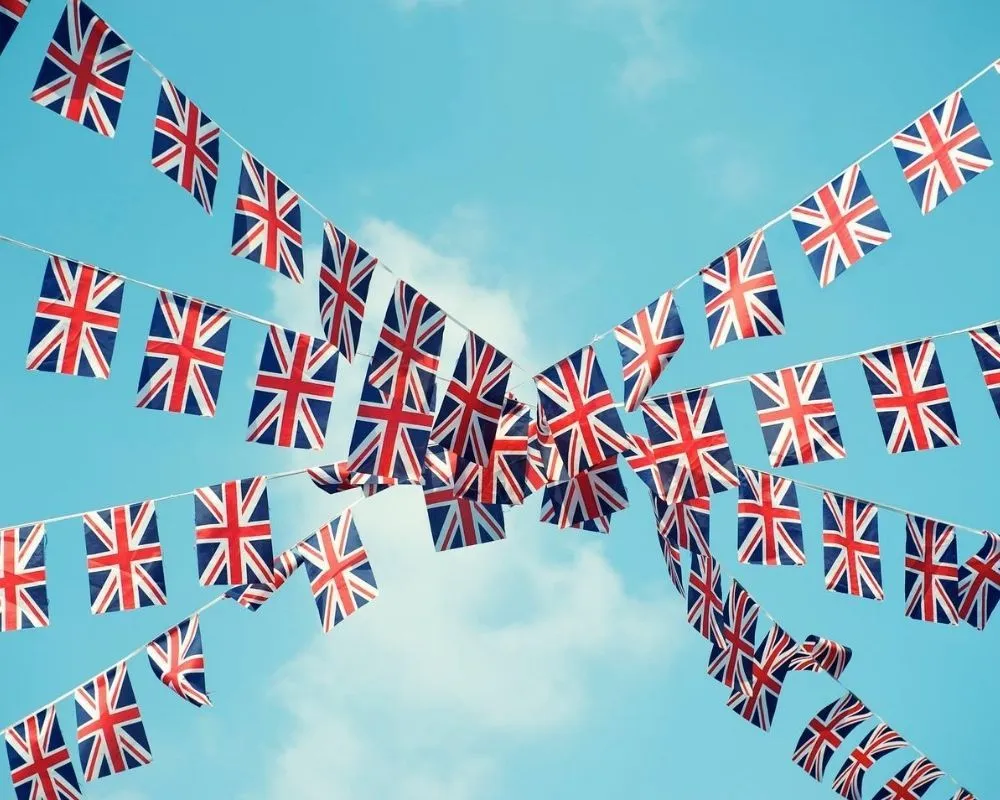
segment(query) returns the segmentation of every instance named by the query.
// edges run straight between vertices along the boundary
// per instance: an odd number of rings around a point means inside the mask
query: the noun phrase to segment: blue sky
[[[177,0],[166,15],[123,0],[101,0],[96,10],[259,157],[386,261],[529,368],[541,368],[622,319],[831,177],[997,56],[998,11],[980,3],[975,24],[927,0],[834,3],[707,4],[689,0],[411,0],[344,3]],[[257,616],[226,603],[202,620],[214,710],[195,710],[155,683],[143,660],[131,668],[155,759],[149,767],[102,781],[87,793],[98,800],[366,796],[378,798],[816,798],[833,796],[790,763],[794,742],[811,715],[840,692],[822,675],[790,676],[771,733],[761,734],[724,707],[725,691],[704,675],[707,654],[668,585],[641,485],[632,480],[633,506],[604,540],[537,524],[537,499],[508,515],[509,542],[462,552],[433,554],[417,488],[396,489],[362,505],[357,517],[383,593],[376,602],[324,638],[303,579],[298,577]],[[36,0],[0,62],[2,232],[136,277],[314,332],[318,218],[304,214],[310,273],[300,289],[228,254],[239,152],[225,143],[214,217],[148,165],[158,80],[135,62],[116,139],[107,141],[30,103],[27,97],[62,4]],[[4,247],[0,428],[9,461],[1,507],[9,525],[343,457],[359,390],[358,369],[342,371],[325,453],[292,453],[243,442],[262,328],[234,321],[217,417],[207,420],[134,409],[134,396],[154,295],[130,285],[109,382],[25,372],[24,355],[45,259]],[[729,345],[709,354],[697,282],[678,294],[689,340],[658,388],[678,388],[995,319],[995,168],[923,219],[888,149],[864,166],[894,237],[830,287],[821,291],[787,221],[767,235],[786,315],[787,336]],[[1000,703],[983,669],[997,660],[996,632],[927,625],[902,618],[902,519],[884,512],[881,521],[887,599],[881,605],[823,592],[819,497],[803,493],[808,564],[802,568],[740,568],[737,576],[794,635],[826,634],[856,648],[846,681],[906,736],[983,798],[1000,789],[989,759]],[[939,344],[963,445],[931,453],[887,456],[859,364],[848,360],[827,369],[848,452],[847,460],[791,470],[793,476],[977,527],[998,528],[992,467],[1000,429],[967,339]],[[89,615],[80,520],[51,525],[48,548],[51,627],[0,638],[0,724],[16,720],[162,631],[213,595],[197,585],[188,497],[158,507],[170,604],[166,608],[94,618]],[[274,538],[285,547],[336,515],[349,499],[320,496],[305,479],[272,484]],[[747,385],[717,392],[736,460],[764,467],[766,456]],[[988,145],[1000,152],[1000,77],[991,73],[965,94]],[[736,561],[733,493],[714,504],[713,539],[723,561]],[[869,794],[906,760],[901,753],[887,758],[869,775]],[[372,288],[371,315],[379,318],[391,285],[384,274]],[[617,354],[606,340],[598,350],[616,393]],[[449,372],[461,332],[452,330],[443,366]],[[72,737],[72,706],[62,706],[63,730]],[[959,539],[963,558],[979,545],[967,534]],[[927,797],[951,797],[943,781]]]

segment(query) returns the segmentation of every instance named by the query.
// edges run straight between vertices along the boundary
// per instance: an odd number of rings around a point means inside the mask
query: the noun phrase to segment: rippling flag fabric
[[[319,281],[319,305],[321,321],[328,341],[334,344],[348,363],[352,363],[358,344],[372,275],[378,260],[345,233],[328,221],[324,225],[324,240],[321,258]]]
[[[666,496],[668,489],[663,470],[660,463],[660,454],[663,453],[665,458],[672,456],[673,452],[669,445],[653,446],[649,439],[640,435],[630,433],[626,435],[630,446],[622,453],[626,463],[633,471],[646,485],[654,496],[661,498]]]
[[[614,329],[621,359],[625,393],[625,409],[630,412],[636,410],[684,342],[684,330],[672,292],[668,291],[655,301],[642,309]]]
[[[610,516],[597,518],[567,525],[568,528],[596,533],[609,534],[611,527]],[[540,521],[547,524],[558,525],[559,510],[551,497],[543,495],[541,504]]]
[[[261,583],[273,588],[273,550],[266,483],[265,477],[256,477],[199,488],[194,493],[195,519],[195,537],[200,584],[204,586]]]
[[[488,504],[522,505],[528,493],[526,472],[527,468],[530,415],[530,408],[509,394],[505,399],[496,435],[486,464],[482,466],[467,462],[460,465],[459,472],[468,475],[467,479],[459,479],[458,483],[464,486],[461,493],[465,498]]]
[[[544,416],[539,407],[539,414],[536,420],[529,422],[526,470],[526,483],[531,492],[538,492],[546,486],[564,482],[569,479],[569,475]]]
[[[0,56],[15,32],[28,7],[30,0],[0,0]]]
[[[460,496],[455,483],[458,458],[456,454],[437,445],[430,445],[427,450],[423,478],[423,491],[430,529],[435,548],[439,552],[501,540],[505,538],[504,518],[502,508],[499,504],[485,504]]]
[[[872,800],[918,800],[924,796],[931,785],[943,776],[943,772],[925,757],[921,756],[911,762],[889,779],[883,787],[873,796]]]
[[[959,614],[967,623],[980,630],[984,629],[1000,598],[1000,534],[984,530],[986,539],[980,550],[959,567],[958,578]]]
[[[197,200],[207,213],[211,214],[219,172],[220,156],[219,147],[220,127],[168,80],[163,79],[155,121],[151,160],[153,167],[166,175]]]
[[[959,607],[957,549],[954,527],[945,523],[907,514],[907,534],[904,564],[905,572],[906,615],[912,619],[947,624],[957,624]]]
[[[668,503],[651,494],[658,531],[661,537],[671,541],[676,546],[697,555],[705,555],[709,553],[710,511],[710,497],[697,498],[672,504]]]
[[[878,530],[878,508],[874,505],[854,498],[823,492],[823,528],[822,539],[824,548],[825,582],[827,590],[880,601],[884,598]]]
[[[863,780],[866,773],[877,760],[890,753],[908,747],[908,742],[885,723],[878,723],[861,741],[844,762],[834,779],[832,787],[835,793],[847,800],[863,800]]]
[[[765,732],[770,729],[788,668],[788,661],[797,649],[797,643],[778,625],[773,624],[765,640],[756,647],[747,679],[738,679],[726,704],[749,722]]]
[[[784,334],[783,315],[775,277],[769,260],[763,232],[759,231],[714,261],[701,272],[711,348],[715,349],[730,341]]]
[[[123,661],[96,676],[75,691],[78,745],[85,781],[90,781],[136,768],[151,763],[152,758],[141,715],[127,670],[127,663]]]
[[[228,313],[203,301],[161,290],[154,310],[139,380],[137,407],[202,416],[214,416],[224,367],[230,320]]]
[[[303,281],[303,266],[300,197],[249,152],[243,151],[242,166],[234,217],[231,255],[253,261],[298,283]]]
[[[557,512],[555,523],[562,528],[572,527],[587,521],[607,517],[628,507],[628,497],[617,463],[617,457],[613,457],[575,475],[565,482],[545,487],[543,495],[543,503],[550,501]]]
[[[200,631],[199,616],[196,614],[169,629],[148,644],[146,650],[152,671],[158,680],[181,697],[197,707],[212,706],[207,694],[205,678],[205,662]]]
[[[791,211],[791,218],[802,247],[810,262],[822,287],[827,286],[871,250],[889,240],[891,235],[885,220],[867,184],[858,164],[854,164],[843,173],[819,189]]]
[[[73,764],[61,730],[54,705],[49,705],[35,712],[19,722],[5,729],[4,735],[12,782],[17,800],[82,800],[82,794]]]
[[[982,372],[985,384],[989,392],[996,411],[1000,416],[1000,325],[994,324],[971,331],[970,335]]]
[[[846,454],[822,363],[814,362],[807,364],[751,376],[750,382],[770,462],[773,467],[790,466],[844,458]]]
[[[0,530],[0,632],[49,626],[45,555],[45,529],[42,523]]]
[[[750,683],[755,653],[756,624],[760,608],[738,581],[733,578],[723,614],[719,641],[713,641],[709,661],[708,674],[730,689]]]
[[[896,345],[862,355],[861,359],[888,451],[893,454],[911,451],[919,451],[961,444],[958,433],[947,387],[941,370],[933,341],[928,339],[920,342]]]
[[[800,737],[791,760],[817,781],[822,782],[828,764],[834,753],[848,736],[861,724],[871,718],[872,713],[853,693],[849,692],[842,697],[821,709],[807,725]]]
[[[87,265],[50,255],[46,268],[31,334],[26,369],[101,378],[108,378],[119,324],[125,282],[119,277]]]
[[[992,165],[990,154],[973,120],[961,93],[957,90],[892,138],[892,144],[904,175],[923,214],[927,214],[974,177]]]
[[[116,32],[88,6],[80,0],[69,0],[53,34],[31,95],[33,101],[72,121],[85,126],[106,137],[114,137],[125,93],[132,50]]]
[[[788,479],[740,466],[740,477],[738,507],[738,558],[740,563],[772,566],[805,564],[801,517],[794,483]]]
[[[809,635],[802,644],[790,663],[790,671],[802,671],[825,672],[838,681],[852,659],[853,652],[851,648],[837,642],[814,635]]]
[[[302,556],[298,551],[297,546],[284,551],[275,558],[273,565],[274,584],[273,588],[261,583],[251,583],[231,588],[226,592],[226,596],[252,612],[256,612],[291,576],[303,562]]]
[[[685,590],[683,582],[681,556],[680,550],[674,541],[659,534],[658,539],[670,579],[678,593],[683,598],[685,595]]]
[[[952,800],[976,800],[976,798],[969,790],[960,787],[955,793],[952,798]]]
[[[722,570],[710,552],[700,556],[692,551],[689,571],[687,601],[688,621],[699,633],[702,637],[714,645],[722,646],[726,643],[722,633],[725,604],[722,593]]]

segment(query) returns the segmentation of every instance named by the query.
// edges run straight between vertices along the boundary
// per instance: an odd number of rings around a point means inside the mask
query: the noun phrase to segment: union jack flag
[[[646,397],[652,386],[661,375],[684,342],[684,330],[672,291],[667,292],[614,329],[621,359],[626,399],[625,406],[627,411],[635,411]]]
[[[1,55],[15,32],[20,21],[27,10],[30,0],[0,0],[0,53]]]
[[[659,541],[668,573],[672,583],[681,597],[685,597],[685,591],[683,581],[680,549],[678,547],[675,542],[668,538],[662,536],[658,536]]]
[[[93,267],[50,255],[44,276],[31,335],[26,363],[27,369],[107,379],[110,373],[110,366],[119,325],[124,287],[123,279]]]
[[[453,377],[441,401],[434,427],[431,433],[431,439],[466,460],[482,466],[486,465],[489,461],[504,404],[505,394],[512,363],[509,358],[470,330],[463,351],[459,356]]]
[[[205,662],[199,624],[199,618],[196,614],[166,631],[148,644],[146,650],[152,670],[156,678],[182,698],[199,707],[212,706],[207,693],[205,677]]]
[[[835,680],[839,680],[851,660],[853,653],[851,648],[835,641],[810,634],[802,644],[790,664],[790,671],[802,671],[825,672],[832,676]]]
[[[232,242],[232,255],[253,261],[298,283],[303,281],[303,266],[301,220],[299,196],[270,170],[248,152],[243,151],[242,167],[235,212]]]
[[[546,486],[563,482],[569,479],[568,471],[555,443],[540,407],[537,421],[529,421],[526,472],[526,482],[531,492],[537,492]]]
[[[710,499],[706,497],[693,499],[672,504],[667,503],[654,495],[651,496],[657,521],[657,528],[660,536],[672,542],[678,547],[697,555],[709,554]]]
[[[220,127],[186,96],[167,80],[163,78],[157,112],[154,122],[154,135],[151,158],[153,167],[169,177],[190,194],[211,214],[219,171],[220,156],[219,149]]]
[[[423,484],[423,491],[430,529],[435,548],[438,552],[505,539],[503,511],[499,504],[484,504],[458,495],[455,484],[458,455],[437,445],[431,445],[426,451]]]
[[[953,526],[929,519],[907,514],[907,537],[905,553],[905,571],[906,615],[911,618],[928,622],[958,624],[959,614],[957,547]]]
[[[284,447],[319,450],[323,448],[334,393],[337,370],[337,350],[332,344],[316,338],[272,325],[263,348],[249,417],[247,441]]]
[[[770,264],[762,230],[758,231],[702,270],[705,303],[711,348],[715,349],[730,341],[784,334],[784,321],[775,277]]]
[[[872,716],[872,712],[853,693],[849,692],[842,697],[821,709],[805,728],[798,741],[792,760],[814,779],[821,782],[828,764],[834,753],[857,727]]]
[[[76,773],[60,727],[54,706],[50,705],[36,712],[6,729],[4,735],[11,776],[17,800],[82,800],[82,795]]]
[[[617,463],[617,457],[613,456],[607,460],[575,475],[565,482],[545,487],[542,502],[550,501],[557,512],[556,524],[563,529],[590,520],[609,517],[614,513],[628,508],[628,498]]]
[[[324,222],[324,240],[321,259],[319,282],[319,304],[321,320],[327,339],[336,346],[348,363],[352,363],[360,339],[362,322],[372,275],[378,260],[338,228],[329,222]]]
[[[201,488],[195,491],[195,535],[200,584],[204,586],[261,583],[269,587],[274,587],[272,539],[265,477],[256,477]]]
[[[1000,325],[994,324],[969,332],[983,374],[984,380],[998,415],[1000,415]]]
[[[405,482],[395,478],[387,478],[352,472],[348,468],[348,463],[346,459],[329,465],[307,469],[307,473],[313,481],[314,485],[331,495],[357,488],[361,488],[365,496],[371,496],[385,489]]]
[[[707,552],[702,556],[691,552],[687,599],[688,622],[708,641],[721,646],[725,641],[722,632],[724,616],[724,602],[722,592],[722,571],[713,556]]]
[[[236,601],[240,605],[255,613],[291,576],[303,562],[302,556],[298,553],[297,546],[283,552],[275,559],[273,564],[274,584],[273,588],[261,583],[251,583],[231,588],[227,591],[225,596]]]
[[[923,114],[909,126],[893,137],[892,144],[905,177],[923,214],[929,214],[940,203],[974,177],[992,165],[990,154],[973,120],[961,93],[957,90],[931,110]]]
[[[832,789],[846,800],[863,800],[863,779],[868,770],[883,756],[901,749],[908,747],[908,742],[885,723],[879,723],[876,727],[869,731],[844,762],[834,779]]]
[[[167,601],[161,549],[153,501],[138,503],[85,514],[83,518],[85,535],[92,614],[102,614],[110,612],[135,610],[142,607],[165,605]]]
[[[487,504],[521,505],[528,493],[526,478],[528,452],[530,410],[528,406],[516,400],[511,394],[505,400],[499,424],[487,464],[481,467],[468,463],[460,468],[461,477],[456,481],[465,488],[459,492],[463,497]]]
[[[672,450],[668,447],[654,447],[648,438],[630,432],[627,436],[630,445],[623,453],[626,463],[646,485],[654,496],[661,498],[667,494],[667,487],[659,459],[661,450],[665,450],[668,456],[672,454]]]
[[[298,544],[298,551],[303,559],[324,631],[329,633],[333,627],[377,596],[378,590],[368,556],[353,521],[350,510],[346,510],[339,518],[321,528]]]
[[[738,506],[738,558],[740,563],[772,566],[805,564],[801,518],[794,482],[784,478],[741,466]]]
[[[628,448],[629,444],[614,402],[592,347],[588,346],[566,357],[534,377],[539,396],[539,420],[543,418],[551,433],[557,449],[571,476],[603,462]]]
[[[773,467],[790,466],[843,458],[846,454],[833,404],[821,362],[813,363],[750,376],[750,382],[770,462]]]
[[[107,137],[113,138],[124,98],[132,50],[116,32],[88,6],[80,0],[68,0],[67,6],[59,20],[38,75],[31,97],[33,101],[76,123],[81,124]]]
[[[152,757],[139,709],[127,670],[127,663],[123,661],[96,676],[75,691],[77,730],[80,759],[84,768],[84,779],[88,781],[136,768],[151,763]]]
[[[819,280],[821,287],[825,287],[869,252],[891,238],[891,233],[858,165],[854,164],[832,181],[819,189],[791,211],[791,217],[802,246]]]
[[[824,491],[823,500],[823,539],[825,570],[825,584],[827,590],[881,601],[884,597],[880,559],[877,508],[874,504]]]
[[[45,627],[49,625],[45,556],[45,534],[44,525],[37,524],[0,530],[0,633],[30,628]]]
[[[925,795],[928,788],[944,774],[940,769],[925,757],[920,756],[902,769],[892,778],[873,796],[872,800],[918,800]]]
[[[439,307],[403,281],[398,281],[387,309],[377,345],[368,369],[367,381],[386,397],[402,394],[407,408],[423,412],[433,412],[435,392],[435,376],[439,363],[446,317]]]
[[[894,346],[860,356],[888,451],[892,454],[958,445],[960,441],[947,389],[932,339]]]
[[[788,669],[788,661],[797,649],[797,643],[776,623],[771,628],[766,638],[758,645],[754,654],[750,672],[746,679],[740,678],[734,687],[726,704],[749,722],[765,732],[769,730]]]
[[[960,787],[953,796],[952,800],[976,800],[976,798],[969,790]]]
[[[718,641],[713,640],[707,673],[730,689],[742,685],[749,685],[755,654],[754,647],[759,606],[737,580],[732,579],[729,593],[723,613]]]
[[[958,575],[959,579],[958,594],[960,599],[959,614],[964,621],[980,630],[984,629],[1000,598],[1000,534],[984,530],[986,540],[980,550],[960,566]]]
[[[714,399],[705,388],[649,399],[642,404],[644,420],[651,443],[656,452],[667,490],[662,499],[672,503],[731,489],[738,484],[726,435]]]
[[[225,311],[196,299],[161,291],[153,315],[139,382],[137,407],[204,416],[215,416],[228,338],[230,319]]]
[[[608,534],[610,533],[610,516],[597,518],[567,525],[566,527],[590,532]],[[543,496],[541,505],[540,522],[558,525],[559,511],[556,507],[551,497]]]

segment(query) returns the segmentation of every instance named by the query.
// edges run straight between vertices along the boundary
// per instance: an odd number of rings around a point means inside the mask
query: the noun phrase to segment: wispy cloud
[[[712,196],[734,203],[743,202],[753,197],[760,187],[762,178],[761,169],[753,159],[729,136],[717,132],[694,137],[689,146],[690,153],[694,158],[704,179],[701,183]]]

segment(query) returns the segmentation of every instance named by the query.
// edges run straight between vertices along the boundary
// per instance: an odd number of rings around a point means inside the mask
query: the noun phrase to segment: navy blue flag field
[[[0,5],[0,56],[4,50],[17,29],[19,23],[28,9],[30,0],[1,0]]]

